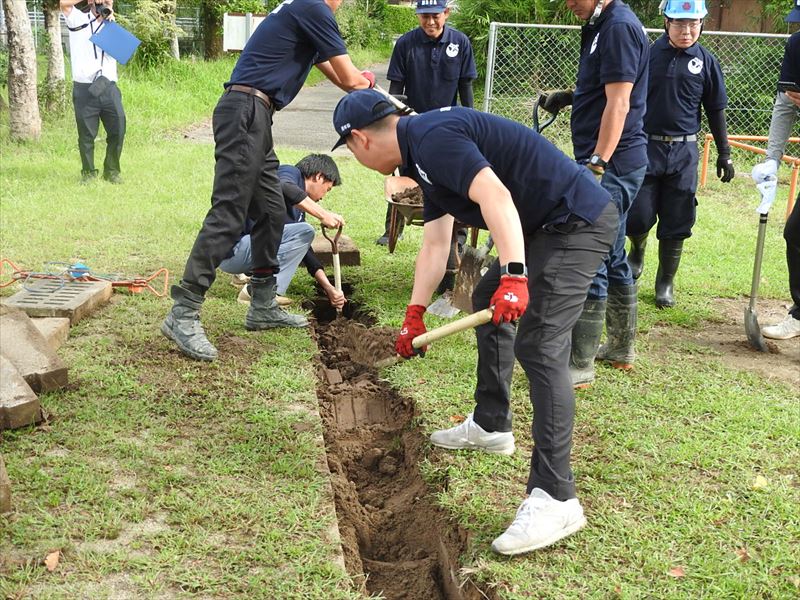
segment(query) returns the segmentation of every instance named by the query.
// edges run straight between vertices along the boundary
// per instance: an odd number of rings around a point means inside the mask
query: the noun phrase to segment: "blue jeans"
[[[315,230],[311,224],[304,222],[284,224],[283,231],[277,255],[280,270],[276,275],[277,286],[275,292],[281,296],[285,293],[298,266],[308,251],[315,236]],[[252,269],[253,265],[251,249],[251,235],[244,235],[233,248],[233,256],[225,259],[219,267],[222,271],[233,274],[249,273]]]
[[[642,185],[647,167],[643,166],[624,175],[619,175],[610,168],[606,169],[601,181],[601,186],[609,192],[619,214],[619,228],[612,248],[592,282],[587,297],[592,300],[603,300],[607,298],[609,286],[626,286],[635,285],[631,270],[627,262],[625,250],[626,235],[626,222],[627,214]]]

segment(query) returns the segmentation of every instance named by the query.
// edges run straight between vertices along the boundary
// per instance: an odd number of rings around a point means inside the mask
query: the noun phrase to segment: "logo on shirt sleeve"
[[[700,58],[694,57],[688,63],[688,68],[689,72],[695,75],[700,74],[703,68],[704,63]]]
[[[446,55],[451,58],[453,58],[457,56],[459,52],[459,44],[451,43],[447,46],[446,51]]]
[[[421,178],[426,182],[431,185],[432,185],[425,171],[422,170],[418,163],[415,163],[415,166]]]
[[[591,45],[590,49],[589,54],[593,54],[595,51],[597,47],[600,34],[599,35],[599,31],[596,36],[594,38]]]

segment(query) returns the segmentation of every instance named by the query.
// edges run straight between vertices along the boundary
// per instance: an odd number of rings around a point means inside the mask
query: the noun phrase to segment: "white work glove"
[[[768,176],[764,181],[757,183],[757,187],[761,195],[761,202],[756,210],[760,214],[764,215],[768,214],[776,196],[777,184],[777,179],[775,175]]]
[[[757,164],[752,168],[751,176],[757,185],[767,180],[771,177],[775,177],[778,170],[778,163],[773,159],[767,159],[765,162]]]

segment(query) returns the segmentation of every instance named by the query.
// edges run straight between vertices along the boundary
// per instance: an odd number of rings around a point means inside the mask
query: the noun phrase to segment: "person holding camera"
[[[89,39],[101,30],[107,21],[114,21],[113,0],[60,0],[60,7],[69,31],[70,58],[73,83],[73,103],[78,131],[78,144],[82,167],[82,183],[89,183],[99,176],[94,163],[94,144],[101,120],[106,131],[107,148],[103,167],[103,179],[115,184],[122,184],[120,162],[126,127],[126,118],[122,102],[122,96],[117,84],[117,61]]]

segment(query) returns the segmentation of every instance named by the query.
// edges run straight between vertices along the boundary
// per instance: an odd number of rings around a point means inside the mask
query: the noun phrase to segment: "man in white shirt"
[[[106,131],[107,148],[104,163],[103,178],[116,185],[122,182],[120,174],[120,161],[126,126],[126,120],[120,91],[116,84],[117,78],[117,61],[90,41],[91,36],[100,31],[108,20],[113,20],[112,0],[60,0],[60,7],[69,31],[70,53],[73,83],[73,101],[78,131],[78,143],[82,166],[82,182],[87,183],[95,179],[99,173],[94,164],[94,141],[97,136],[100,120]],[[83,4],[86,12],[80,9]]]

